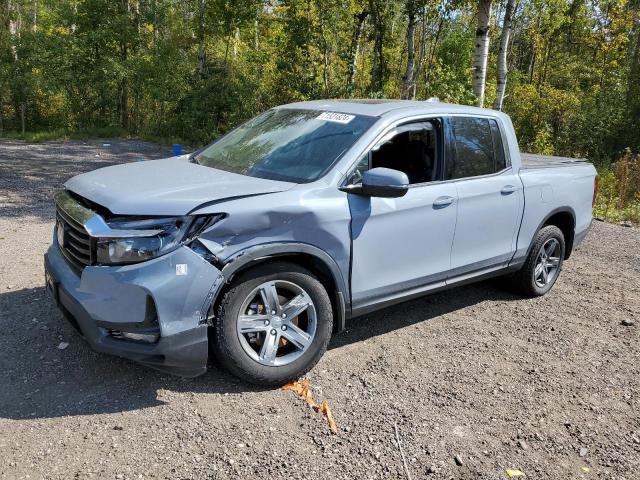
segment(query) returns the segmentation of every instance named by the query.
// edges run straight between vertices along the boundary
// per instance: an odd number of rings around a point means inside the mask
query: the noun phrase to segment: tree
[[[355,89],[355,77],[359,55],[361,38],[369,13],[367,10],[363,10],[358,13],[354,14],[355,24],[352,36],[348,59],[348,73],[346,85],[347,96],[353,96]]]
[[[386,12],[386,3],[381,0],[369,0],[369,6],[372,17],[373,57],[371,71],[371,80],[369,88],[369,93],[373,95],[379,95],[383,88],[386,75],[386,66],[384,52],[384,43],[386,35],[387,24],[385,16]]]
[[[627,113],[631,129],[637,133],[640,128],[640,1],[639,4],[633,10],[633,41],[630,45],[629,50],[630,67],[626,99],[627,101]],[[633,138],[633,134],[631,134],[630,142],[635,142],[635,149],[640,150],[640,138]]]
[[[477,26],[475,34],[475,49],[473,61],[473,92],[476,98],[476,105],[482,107],[484,102],[486,75],[489,52],[489,32],[491,9],[491,0],[479,0],[477,14]]]
[[[511,25],[515,7],[515,0],[507,0],[504,16],[500,44],[497,61],[497,76],[496,99],[495,97],[493,108],[497,110],[502,110],[507,80],[507,58],[509,43],[511,32]]]
[[[403,77],[402,94],[402,98],[408,99],[414,97],[415,69],[415,54],[414,39],[417,20],[418,6],[416,0],[407,0],[405,7],[406,8],[407,24],[408,22],[406,37],[407,61],[405,73]]]

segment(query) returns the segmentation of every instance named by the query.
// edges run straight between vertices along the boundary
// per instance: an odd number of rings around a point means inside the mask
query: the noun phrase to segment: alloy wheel
[[[536,265],[534,271],[534,280],[537,286],[542,288],[552,283],[558,275],[560,266],[561,246],[559,241],[555,238],[549,238],[542,246],[539,251],[536,261]]]
[[[281,366],[289,364],[301,356],[311,345],[315,336],[317,324],[316,312],[312,299],[304,289],[290,281],[275,280],[262,283],[250,292],[242,304],[236,323],[238,336],[243,350],[253,359],[262,365],[271,366]]]

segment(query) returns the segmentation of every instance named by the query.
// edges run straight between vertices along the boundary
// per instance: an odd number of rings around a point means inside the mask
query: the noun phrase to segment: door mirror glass
[[[409,182],[407,175],[400,171],[387,168],[379,167],[365,171],[362,176],[362,182],[357,185],[349,185],[341,189],[350,193],[373,197],[394,198],[402,197],[408,192]]]

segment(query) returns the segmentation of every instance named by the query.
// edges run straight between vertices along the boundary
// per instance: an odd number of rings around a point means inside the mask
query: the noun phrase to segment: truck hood
[[[131,163],[107,167],[76,176],[65,183],[67,189],[106,208],[114,214],[133,215],[185,215],[202,205],[239,197],[251,196],[279,192],[292,188],[295,184],[252,177],[224,171],[191,163],[184,156],[165,159]]]

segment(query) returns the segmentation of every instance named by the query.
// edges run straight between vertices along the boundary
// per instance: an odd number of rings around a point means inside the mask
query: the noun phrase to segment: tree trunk
[[[372,16],[374,42],[371,75],[371,80],[368,93],[376,95],[382,91],[384,82],[385,73],[385,61],[383,47],[386,28],[383,12],[384,6],[380,0],[370,0],[369,4]]]
[[[504,17],[497,63],[497,79],[496,96],[493,108],[500,111],[502,108],[504,99],[507,80],[508,69],[507,62],[507,56],[511,31],[512,18],[513,16],[515,5],[515,0],[507,0],[507,2]]]
[[[254,47],[255,51],[259,51],[259,22],[260,16],[262,12],[263,6],[260,2],[256,8],[256,14],[254,22]]]
[[[199,14],[198,29],[198,59],[197,72],[200,79],[202,79],[206,76],[207,68],[207,64],[205,46],[205,22],[206,0],[199,0],[199,9],[198,16]]]
[[[415,81],[414,77],[415,63],[415,54],[414,41],[416,22],[416,15],[415,0],[408,0],[406,6],[408,23],[406,39],[407,43],[407,63],[405,73],[403,77],[402,98],[407,99],[411,98]]]
[[[128,129],[128,99],[129,101],[128,92],[128,86],[126,78],[121,79],[120,92],[120,122],[123,129]],[[123,51],[124,51],[123,57],[126,61],[126,46]]]
[[[529,78],[529,83],[532,85],[535,71],[536,56],[535,45],[531,44],[531,52],[529,62],[528,74]]]
[[[129,125],[129,117],[128,113],[129,105],[129,101],[128,82],[125,74],[120,82],[120,123],[122,128],[126,130]],[[127,22],[127,26],[124,32],[121,32],[120,51],[120,57],[121,63],[125,70],[127,70],[126,65],[128,58],[129,19],[130,7],[129,0],[122,0],[122,14],[126,16]]]
[[[433,39],[428,58],[425,79],[425,94],[428,94],[431,77],[432,66],[436,56],[438,43],[440,38],[444,23],[444,17],[440,17],[440,18],[434,39]]]
[[[424,65],[426,54],[426,50],[427,42],[426,44],[427,18],[427,9],[425,4],[422,9],[422,16],[420,30],[420,43],[418,59],[414,74],[414,78],[412,86],[410,99],[413,100],[415,99],[417,91],[417,80],[421,76]]]
[[[21,129],[23,136],[25,133],[25,128],[26,118],[25,120],[26,114],[26,107],[24,102],[20,104],[20,109],[21,125]]]
[[[320,33],[322,41],[323,59],[323,77],[324,93],[325,97],[329,97],[329,77],[330,55],[329,43],[328,42],[326,36],[324,21],[324,16],[320,12]]]
[[[239,27],[236,27],[234,35],[233,56],[234,60],[237,58],[239,45],[240,37],[240,31]]]
[[[361,37],[364,29],[369,12],[363,11],[355,16],[356,22],[356,26],[353,33],[351,45],[349,52],[348,77],[347,78],[347,96],[349,97],[353,96],[355,89],[355,76],[357,69],[357,65],[359,54]]]
[[[635,41],[633,46],[630,46],[630,60],[631,62],[628,83],[627,98],[627,105],[628,115],[631,125],[636,127],[640,127],[640,11],[636,13],[634,33],[635,33]]]
[[[473,92],[476,98],[476,105],[482,107],[484,102],[486,75],[489,47],[489,29],[491,9],[491,0],[479,0],[477,15],[477,27],[475,35],[476,39],[473,66],[473,83],[472,81]]]
[[[38,4],[37,0],[33,0],[32,9],[32,30],[34,33],[37,29],[37,23],[38,15],[37,17],[38,8]]]
[[[77,27],[76,23],[77,17],[77,2],[73,1],[75,2],[72,2],[72,22],[70,28],[72,34],[75,34]]]

